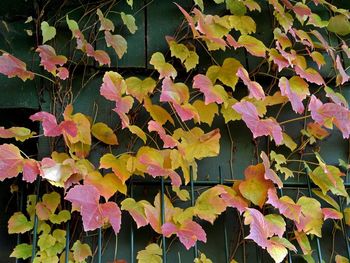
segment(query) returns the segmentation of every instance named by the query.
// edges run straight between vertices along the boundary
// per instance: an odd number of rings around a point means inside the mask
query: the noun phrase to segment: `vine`
[[[34,262],[58,262],[68,256],[70,262],[84,262],[93,254],[89,246],[78,240],[65,252],[66,233],[63,227],[70,222],[75,210],[81,214],[84,232],[111,226],[116,235],[120,232],[122,210],[129,213],[139,228],[149,225],[160,236],[176,236],[187,250],[208,238],[198,219],[212,223],[229,208],[237,209],[245,225],[249,225],[249,234],[243,237],[253,241],[268,252],[275,262],[282,262],[289,253],[298,253],[297,244],[306,262],[314,262],[309,238],[322,237],[322,224],[330,218],[335,226],[345,231],[345,224],[350,225],[350,209],[339,206],[333,196],[337,196],[348,204],[350,199],[342,178],[350,169],[349,160],[341,160],[338,166],[327,164],[319,153],[319,141],[334,135],[334,129],[339,130],[345,140],[350,136],[350,113],[347,101],[341,91],[350,78],[345,62],[350,56],[347,37],[350,33],[349,10],[338,7],[324,0],[296,1],[282,0],[268,0],[274,19],[273,40],[268,46],[259,39],[254,15],[261,10],[260,2],[252,0],[214,0],[215,4],[225,7],[225,15],[206,15],[206,4],[201,0],[194,0],[194,7],[188,11],[176,4],[184,20],[175,35],[166,37],[170,53],[155,52],[148,63],[155,68],[150,75],[142,79],[137,76],[128,76],[114,67],[109,51],[113,50],[119,60],[129,51],[126,40],[119,32],[113,21],[117,17],[132,35],[138,30],[134,15],[113,11],[114,1],[86,5],[83,16],[76,21],[71,11],[53,21],[43,21],[46,4],[37,18],[26,20],[34,25],[38,42],[34,52],[39,56],[43,72],[34,72],[21,60],[3,50],[0,59],[0,73],[27,81],[39,78],[48,83],[53,103],[53,112],[41,111],[30,116],[30,120],[42,123],[40,135],[24,127],[0,127],[0,137],[20,141],[31,139],[50,139],[52,154],[41,159],[34,159],[12,143],[0,144],[0,180],[16,177],[22,172],[22,179],[28,183],[48,181],[51,190],[43,195],[28,195],[26,211],[13,213],[8,223],[9,234],[21,234],[32,231],[37,224],[38,251],[33,251],[31,242],[17,245],[10,256],[25,259],[33,257]],[[198,161],[207,158],[217,158],[220,152],[221,129],[213,127],[213,120],[221,119],[226,125],[231,143],[230,172],[233,179],[234,136],[230,132],[229,122],[242,121],[250,130],[253,138],[267,137],[267,147],[262,150],[257,147],[258,162],[245,168],[243,180],[235,180],[216,185],[202,191],[192,206],[185,208],[174,206],[171,195],[184,202],[192,199],[185,186],[197,178]],[[95,79],[100,80],[100,95],[110,102],[118,124],[113,126],[97,121],[98,107],[93,117],[74,111],[73,104],[79,104],[78,96],[85,86]],[[146,176],[164,179],[171,184],[171,193],[167,193],[162,201],[159,192],[154,198],[154,202],[133,199],[129,194],[127,184],[136,178]],[[319,189],[313,189],[314,197],[301,195],[295,200],[287,195],[279,195],[283,182],[296,176],[305,178]],[[69,55],[57,54],[55,47],[62,23],[70,30],[74,52]],[[136,255],[138,262],[162,262],[162,245],[161,241],[150,244]],[[249,70],[230,50],[243,51],[247,57],[261,59],[256,68]],[[72,89],[74,75],[83,67],[81,88],[75,98]],[[206,69],[201,66],[201,50],[211,57],[211,65]],[[123,152],[119,147],[119,137],[129,135],[128,148]],[[288,134],[291,126],[296,127],[302,123],[297,139]],[[227,56],[221,64],[214,57],[215,52],[221,52]],[[212,262],[202,252],[194,262]],[[336,262],[349,262],[344,256],[331,254]],[[318,10],[329,12],[329,19],[321,18]],[[285,112],[293,112],[293,117],[281,120]],[[292,231],[286,231],[287,223],[293,224]],[[326,33],[337,40],[332,42],[327,40]],[[236,247],[229,259],[234,263]],[[330,66],[329,75],[322,74]],[[95,150],[103,145],[103,152]],[[164,217],[160,214],[164,203]],[[320,200],[328,206],[321,207]],[[133,1],[125,1],[132,7]]]

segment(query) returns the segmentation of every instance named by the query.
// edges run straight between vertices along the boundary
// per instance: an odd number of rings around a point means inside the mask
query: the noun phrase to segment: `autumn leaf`
[[[274,187],[273,183],[269,180],[266,180],[264,175],[265,173],[265,169],[263,164],[258,164],[256,165],[251,165],[246,168],[244,172],[245,176],[245,180],[239,183],[239,190],[243,197],[251,201],[252,203],[261,207],[263,206],[266,200],[269,189]]]
[[[158,52],[157,52],[153,54],[150,60],[150,64],[154,66],[154,67],[159,73],[159,79],[166,78],[170,78],[170,76],[173,80],[177,76],[177,72],[173,66],[169,63],[166,62],[164,57],[162,53]]]
[[[163,235],[170,237],[172,234],[176,234],[180,241],[185,247],[188,250],[195,245],[198,239],[198,241],[207,242],[206,234],[202,227],[197,223],[189,220],[184,222],[179,226],[178,226],[172,223],[168,222],[162,225],[162,231]]]
[[[301,78],[297,76],[293,76],[293,77],[288,80],[288,79],[284,77],[280,78],[279,83],[279,87],[283,96],[287,96],[292,105],[293,110],[298,113],[300,114],[304,112],[304,108],[303,101],[310,93],[309,94],[308,84]]]
[[[242,79],[242,80],[244,83],[248,88],[249,92],[249,97],[252,97],[258,99],[265,99],[265,96],[264,91],[262,87],[258,82],[250,80],[248,72],[242,67],[240,67],[237,72],[237,76]]]
[[[69,190],[65,198],[67,200],[71,202],[74,208],[79,208],[82,217],[84,229],[86,231],[94,230],[104,225],[104,223],[108,222],[112,225],[113,229],[116,234],[120,231],[121,216],[121,212],[119,208],[116,204],[117,203],[109,202],[101,204],[99,202],[100,196],[99,192],[97,188],[91,185],[77,185]]]
[[[257,109],[252,102],[244,101],[240,101],[242,102],[235,103],[232,107],[235,111],[242,115],[242,119],[246,124],[253,134],[253,138],[259,137],[265,135],[265,136],[270,135],[275,141],[277,145],[281,144],[283,136],[282,134],[282,130],[280,126],[274,119],[270,118],[261,120],[258,113]]]
[[[59,67],[56,65],[62,66],[67,62],[67,58],[65,56],[61,55],[56,55],[56,52],[53,47],[52,47],[48,45],[40,45],[36,50],[36,52],[38,52],[41,59],[40,66],[41,64],[44,68],[46,70],[55,76],[57,75],[58,76],[63,80],[67,78],[69,73],[68,70],[66,69],[68,73],[63,73],[62,71],[64,70],[63,67]]]
[[[158,123],[154,121],[149,121],[148,124],[148,129],[150,132],[155,131],[156,131],[161,139],[164,143],[163,148],[173,148],[177,146],[177,142],[174,138],[169,135],[167,135],[164,128]]]
[[[138,28],[135,22],[135,17],[129,14],[124,14],[126,13],[122,12],[120,14],[123,22],[126,26],[130,32],[130,33],[134,34],[137,30]]]
[[[262,158],[265,171],[264,175],[265,179],[270,180],[274,183],[278,185],[279,188],[281,188],[283,187],[283,183],[276,173],[270,167],[271,165],[269,160],[268,157],[264,151],[262,151],[260,157]]]
[[[126,84],[126,93],[131,95],[137,99],[140,103],[146,98],[149,93],[152,93],[156,86],[156,82],[153,78],[149,77],[148,77],[143,80],[140,79],[136,77],[130,77],[125,80]]]
[[[14,77],[18,77],[25,81],[28,79],[33,79],[34,77],[34,73],[26,69],[26,64],[22,61],[15,57],[7,53],[2,53],[4,54],[0,56],[0,72],[10,78]]]
[[[21,212],[15,212],[10,218],[8,222],[8,233],[11,234],[17,234],[21,233],[22,234],[32,229],[33,227],[33,222],[28,220],[26,216]]]
[[[214,65],[210,66],[206,72],[206,76],[210,79],[212,83],[216,83],[217,80],[221,81],[223,84],[228,86],[232,88],[232,90],[235,90],[235,87],[238,81],[237,70],[242,66],[240,62],[237,60],[233,58],[226,58],[223,63],[222,66]]]
[[[284,196],[280,198],[279,199],[276,193],[276,190],[272,188],[268,190],[268,198],[267,203],[272,204],[275,208],[279,209],[280,213],[286,217],[298,223],[301,215],[301,206],[296,204],[295,203],[289,196]]]
[[[107,46],[108,47],[112,47],[115,51],[119,59],[121,59],[126,52],[127,54],[127,43],[124,37],[118,34],[119,35],[112,35],[109,31],[105,31],[105,39]]]
[[[99,122],[100,123],[95,123],[91,128],[91,132],[94,137],[103,142],[110,145],[118,145],[118,141],[116,136],[111,128],[106,125],[105,123]]]
[[[263,43],[264,42],[262,42],[254,37],[247,35],[241,35],[238,40],[238,44],[246,48],[248,52],[254,56],[261,57],[265,57],[267,49]]]
[[[23,158],[21,155],[19,148],[11,144],[3,144],[1,145],[0,146],[0,181],[2,181],[7,178],[10,178],[15,177],[22,171],[23,165]]]
[[[215,117],[215,115],[218,115],[218,107],[216,103],[211,103],[207,105],[201,100],[197,100],[192,103],[193,107],[195,107],[199,115],[200,122],[202,122],[207,123],[210,127]]]
[[[33,137],[36,133],[31,131],[30,129],[23,127],[13,127],[6,129],[4,127],[0,127],[0,138],[4,138],[6,139],[10,138],[14,138],[17,140],[15,141],[20,141],[22,142]]]
[[[88,244],[83,243],[82,244],[80,240],[76,240],[72,247],[72,248],[74,260],[78,261],[76,262],[81,262],[87,260],[85,259],[93,255],[90,247]]]
[[[18,259],[22,259],[24,260],[30,257],[31,257],[32,253],[32,244],[25,243],[21,243],[16,246],[13,251],[10,255],[10,257],[14,257]]]
[[[98,8],[96,11],[97,14],[101,25],[100,26],[99,31],[111,31],[113,32],[115,28],[113,22],[109,19],[105,17],[100,9]]]
[[[43,40],[43,44],[48,41],[54,38],[56,34],[56,28],[52,26],[50,26],[46,21],[42,21],[40,27],[42,32]]]
[[[129,212],[129,213],[136,223],[137,224],[137,228],[139,228],[148,224],[148,220],[146,216],[144,205],[146,204],[150,205],[146,200],[142,200],[137,202],[134,199],[130,198],[125,198],[121,203],[121,210],[125,210]]]
[[[160,246],[158,244],[152,243],[153,244],[149,244],[144,250],[141,250],[138,252],[136,257],[138,261],[138,263],[161,263],[163,262],[162,257],[162,250]]]
[[[225,90],[221,85],[213,85],[212,81],[206,76],[201,74],[197,74],[193,79],[193,86],[195,89],[199,89],[204,95],[205,99],[205,104],[207,105],[211,103],[215,103],[220,104],[224,103],[228,98],[227,92]]]
[[[50,137],[54,137],[62,135],[64,133],[74,137],[76,136],[78,131],[77,128],[76,124],[72,121],[68,120],[69,121],[63,121],[59,124],[57,124],[57,121],[55,116],[50,113],[42,111],[29,116],[32,121],[38,121],[42,122],[43,129],[44,131],[44,135]]]
[[[171,115],[162,107],[158,105],[153,105],[148,97],[147,96],[144,100],[144,107],[149,113],[153,120],[154,120],[160,124],[163,125],[167,122],[168,122],[174,125],[174,121]]]
[[[115,155],[109,154],[104,154],[100,159],[100,168],[108,169],[111,168],[115,175],[116,176],[118,177],[122,184],[125,184],[126,180],[130,178],[132,174],[127,170],[127,166],[126,164],[129,157],[127,154],[122,155],[118,157],[113,156]]]

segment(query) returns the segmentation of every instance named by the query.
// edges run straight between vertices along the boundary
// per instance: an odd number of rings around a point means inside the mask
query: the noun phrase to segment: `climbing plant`
[[[69,255],[69,262],[85,262],[92,253],[90,246],[78,240],[65,253],[66,241],[65,224],[72,219],[72,213],[80,213],[84,231],[111,227],[116,234],[121,230],[121,209],[129,213],[139,228],[149,225],[157,234],[167,237],[176,236],[187,250],[199,242],[207,242],[207,236],[198,219],[212,223],[229,208],[237,209],[250,231],[244,238],[253,241],[268,252],[275,262],[282,262],[289,253],[301,253],[306,261],[314,262],[310,241],[314,237],[322,238],[322,224],[329,219],[343,231],[350,222],[350,210],[339,206],[335,199],[336,195],[348,204],[350,199],[343,178],[350,168],[348,160],[340,160],[339,165],[327,164],[321,155],[319,142],[339,131],[347,144],[350,133],[350,110],[341,90],[349,80],[347,61],[350,57],[349,39],[350,29],[350,10],[337,7],[325,0],[294,1],[284,0],[268,0],[274,19],[272,43],[264,43],[259,37],[254,16],[261,11],[261,1],[247,0],[214,0],[210,5],[216,4],[225,7],[225,14],[207,14],[207,2],[195,0],[190,11],[175,3],[184,20],[174,36],[165,36],[169,49],[168,53],[155,52],[148,63],[155,68],[145,78],[127,75],[113,65],[109,49],[114,51],[117,58],[121,59],[129,51],[125,38],[119,32],[113,21],[118,18],[133,35],[138,29],[133,15],[111,10],[111,6],[99,3],[88,5],[83,16],[77,19],[69,12],[65,16],[45,21],[43,17],[45,6],[37,17],[29,17],[26,23],[34,23],[38,41],[33,54],[42,68],[36,71],[28,67],[22,60],[3,50],[0,59],[0,73],[27,81],[39,79],[48,85],[47,90],[53,103],[52,112],[41,111],[30,116],[30,120],[42,123],[39,135],[25,127],[0,127],[0,137],[20,141],[37,139],[49,142],[51,154],[40,159],[29,156],[15,144],[7,143],[0,145],[0,181],[20,176],[27,184],[46,180],[51,186],[45,195],[28,195],[26,211],[18,211],[9,218],[8,229],[10,235],[37,231],[38,239],[15,246],[11,257],[27,259],[32,256],[35,262],[57,262]],[[220,119],[224,122],[243,122],[251,131],[251,139],[266,138],[267,149],[262,150],[257,146],[257,162],[245,168],[243,180],[234,180],[227,184],[218,184],[203,191],[192,205],[185,208],[176,206],[170,196],[155,195],[153,203],[146,200],[134,200],[128,191],[128,181],[147,176],[170,181],[173,196],[185,203],[191,196],[184,186],[197,179],[197,162],[206,158],[217,158],[220,152],[221,129],[212,127],[213,119]],[[98,80],[100,94],[111,106],[117,125],[94,121],[96,117],[73,111],[73,103],[79,104],[72,92],[73,79],[81,67],[92,75],[82,81],[82,89],[91,81]],[[305,177],[317,188],[312,191],[318,198],[302,195],[295,198],[281,193],[283,182],[294,177]],[[149,245],[137,254],[137,262],[162,262],[162,241]],[[56,47],[62,26],[69,28],[74,49],[70,54],[57,54]],[[259,58],[259,64],[250,70],[234,55],[233,50],[244,52],[245,56]],[[208,68],[203,67],[200,50],[210,55],[211,60]],[[119,149],[120,136],[129,140],[127,149]],[[214,52],[220,52],[226,56],[222,64],[216,61]],[[212,262],[203,253],[194,262]],[[299,134],[294,138],[289,133],[290,127],[299,129]],[[336,262],[349,262],[343,255],[335,255]],[[32,253],[33,242],[37,242],[38,249]],[[286,112],[290,113],[288,119],[279,119]],[[286,231],[286,223],[291,224],[293,231]],[[300,164],[297,170],[290,168],[293,163]],[[132,7],[134,1],[125,1]],[[322,207],[319,200],[323,200],[326,205]],[[230,262],[236,262],[233,254]]]

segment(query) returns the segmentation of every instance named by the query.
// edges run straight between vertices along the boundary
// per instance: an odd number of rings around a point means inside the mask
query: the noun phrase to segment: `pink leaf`
[[[257,110],[254,104],[250,102],[246,101],[242,101],[233,105],[232,108],[240,114],[242,115],[242,119],[246,124],[253,134],[254,138],[261,136],[265,136],[270,135],[275,141],[277,145],[281,144],[283,139],[282,130],[278,123],[273,119],[266,119],[260,120]]]
[[[201,74],[197,74],[193,79],[194,80],[193,85],[194,88],[198,89],[204,94],[205,98],[205,104],[207,105],[214,102],[220,104],[222,104],[225,100],[224,96],[226,92],[225,91],[223,87],[219,85],[214,86],[210,79],[206,76]]]
[[[100,204],[101,214],[104,219],[105,220],[109,221],[115,233],[119,233],[121,224],[121,213],[120,209],[116,203],[112,202],[108,202],[106,203]]]
[[[333,103],[329,103],[321,104],[323,103],[312,94],[309,105],[309,109],[311,112],[312,119],[316,122],[329,128],[332,128],[332,122],[342,133],[344,138],[349,138],[350,132],[350,111],[346,108],[340,105]]]
[[[340,212],[332,208],[322,208],[322,212],[324,216],[324,220],[331,219],[333,219],[338,220],[343,218],[343,214]]]
[[[249,97],[253,97],[259,100],[260,99],[264,99],[265,97],[264,91],[260,84],[258,82],[252,81],[250,80],[248,72],[242,67],[240,67],[237,72],[237,76],[241,78],[244,83],[248,88],[250,93],[249,92]]]
[[[283,186],[283,184],[281,180],[278,176],[270,167],[271,165],[269,160],[268,157],[264,151],[262,151],[260,157],[262,158],[264,167],[265,169],[265,173],[264,175],[265,179],[270,180],[276,184],[277,184],[279,188],[282,188]]]
[[[184,121],[185,121],[193,119],[197,120],[199,119],[199,115],[195,108],[191,105],[188,103],[181,105],[174,103],[173,105],[175,110],[183,122]]]
[[[98,228],[103,226],[106,221],[110,222],[116,234],[119,232],[120,228],[121,217],[121,213],[119,208],[114,202],[109,202],[102,204],[99,203],[100,196],[99,192],[97,188],[91,185],[78,185],[71,189],[70,189],[65,198],[67,200],[71,202],[74,208],[79,208],[82,217],[84,229],[86,231],[94,230]]]
[[[295,66],[295,70],[296,74],[300,76],[301,78],[305,79],[309,82],[314,83],[318,85],[325,85],[325,83],[322,77],[315,69],[311,68],[309,68],[305,69],[305,70],[298,66]]]
[[[206,242],[206,234],[202,227],[197,223],[190,220],[187,220],[180,225],[182,226],[177,226],[172,223],[165,223],[162,227],[162,231],[163,235],[168,236],[175,234],[179,237],[180,242],[185,246],[187,250],[192,247],[196,244],[197,240],[201,241]]]
[[[336,63],[336,67],[340,75],[340,84],[342,85],[346,82],[348,82],[350,78],[345,71],[340,60],[340,56],[338,55],[337,54]]]
[[[41,59],[40,65],[44,66],[44,69],[53,74],[54,75],[58,75],[61,79],[65,79],[68,77],[69,73],[67,69],[65,68],[58,68],[57,65],[62,66],[67,62],[67,58],[64,56],[60,55],[56,55],[54,48],[48,45],[40,45],[36,50],[36,52],[38,52]]]
[[[300,78],[296,76],[293,76],[289,81],[286,77],[281,77],[279,82],[279,86],[282,95],[288,97],[288,98],[292,105],[293,110],[298,113],[300,114],[304,112],[304,106],[302,102],[307,97],[305,96],[309,95],[308,85],[305,81]]]
[[[0,73],[1,73],[11,78],[16,76],[20,78],[24,81],[28,79],[33,79],[34,77],[34,73],[26,70],[26,64],[22,61],[11,55],[7,53],[4,53],[0,58]]]
[[[185,17],[185,18],[187,21],[192,31],[194,37],[197,36],[198,36],[198,32],[196,31],[195,24],[193,19],[181,6],[176,3],[175,4],[180,10]]]
[[[47,112],[42,111],[30,116],[31,121],[41,121],[43,126],[44,134],[45,136],[54,137],[61,135],[62,133],[66,133],[74,137],[77,135],[77,129],[76,124],[72,121],[65,121],[61,122],[58,126],[57,121],[55,116]]]
[[[167,135],[163,127],[158,123],[154,121],[149,121],[148,125],[148,129],[150,132],[155,131],[156,131],[164,143],[164,148],[172,148],[176,147],[177,143],[178,143],[174,138],[169,135]]]
[[[0,146],[0,181],[2,181],[7,178],[10,178],[15,177],[22,171],[22,167],[23,157],[21,156],[19,148],[11,144],[3,144],[1,145]]]
[[[111,62],[109,55],[104,51],[102,50],[95,50],[91,44],[87,43],[86,44],[86,53],[89,57],[93,57],[99,64],[100,66],[105,65],[106,65],[110,66]]]
[[[30,159],[24,159],[23,162],[23,180],[29,182],[29,183],[33,183],[36,179],[38,174],[39,175],[40,173],[39,164],[36,160]]]
[[[280,210],[278,211],[286,217],[294,221],[299,223],[299,221],[301,214],[301,206],[296,204],[295,204],[293,200],[286,196],[279,199],[276,193],[275,189],[270,188],[268,191],[268,198],[267,203],[271,204],[272,205],[276,208]]]
[[[163,176],[167,176],[171,179],[173,187],[174,186],[180,187],[181,183],[181,178],[173,169],[169,168],[164,168],[156,161],[151,158],[146,154],[144,154],[139,157],[139,161],[143,164],[147,166],[147,173],[149,173],[152,177]]]

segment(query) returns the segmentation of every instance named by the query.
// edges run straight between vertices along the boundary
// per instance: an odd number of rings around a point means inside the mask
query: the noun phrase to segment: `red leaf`
[[[69,76],[69,72],[67,68],[65,67],[59,67],[57,70],[57,75],[60,79],[64,80],[68,78]]]
[[[283,186],[283,184],[281,180],[278,176],[270,167],[271,165],[269,160],[268,157],[264,151],[262,151],[260,157],[262,158],[265,171],[264,175],[265,179],[270,180],[276,184],[277,184],[279,188],[282,188]]]
[[[148,129],[150,132],[155,131],[156,131],[164,143],[163,148],[172,148],[176,147],[178,142],[172,137],[171,136],[166,134],[165,129],[158,123],[154,121],[149,121],[148,125]]]
[[[73,203],[72,204],[73,208],[79,208],[81,213],[83,222],[84,230],[87,231],[94,230],[98,228],[103,226],[106,221],[110,222],[116,234],[119,232],[120,228],[121,217],[121,213],[119,208],[114,202],[109,202],[102,204],[99,203],[100,195],[98,191],[94,186],[90,185],[78,185],[71,189],[70,189],[65,198],[65,199]]]
[[[267,203],[271,204],[272,205],[276,208],[280,210],[278,211],[286,217],[298,223],[301,215],[301,206],[294,203],[294,201],[287,196],[285,196],[279,199],[276,193],[276,190],[272,188],[268,190],[268,198]]]
[[[64,133],[68,134],[74,137],[77,135],[77,128],[76,124],[72,121],[66,120],[68,121],[62,121],[58,126],[57,122],[56,117],[50,113],[42,111],[30,116],[31,121],[41,121],[43,126],[44,134],[45,136],[54,137],[58,136]]]
[[[9,178],[16,177],[22,170],[23,157],[21,156],[20,151],[17,147],[11,144],[2,144],[4,145],[0,145],[0,181],[3,181],[4,179]]]
[[[349,138],[350,132],[350,111],[346,108],[340,105],[333,103],[329,103],[321,104],[323,103],[312,94],[309,106],[309,110],[311,111],[311,115],[313,120],[321,125],[323,125],[328,128],[332,128],[332,122],[342,133],[344,138]]]
[[[0,73],[1,73],[11,78],[16,76],[20,78],[24,81],[28,79],[33,79],[34,77],[34,73],[26,70],[26,64],[22,61],[11,55],[7,53],[4,53],[0,58]]]
[[[254,138],[265,135],[265,136],[270,135],[275,141],[277,145],[281,144],[283,139],[281,126],[273,119],[266,119],[260,120],[259,117],[258,112],[254,104],[250,102],[246,101],[242,101],[233,105],[232,108],[240,114],[242,115],[242,119],[246,124],[253,134]]]
[[[210,79],[206,76],[201,74],[197,74],[193,79],[194,80],[193,85],[194,88],[198,89],[204,94],[205,98],[205,104],[207,105],[214,102],[220,104],[222,104],[225,100],[225,96],[227,96],[226,92],[222,86],[218,85],[214,86]]]
[[[190,220],[188,220],[184,222],[179,226],[177,226],[170,222],[163,224],[162,229],[162,231],[163,235],[168,236],[168,237],[173,234],[176,234],[179,238],[180,242],[185,246],[187,250],[195,245],[197,240],[201,241],[206,242],[206,234],[202,227],[197,223]]]
[[[260,99],[264,99],[265,97],[264,91],[260,84],[258,82],[252,81],[250,80],[248,72],[242,67],[240,67],[237,72],[237,76],[241,78],[244,83],[248,88],[250,93],[249,92],[249,97],[253,97],[259,100]]]

